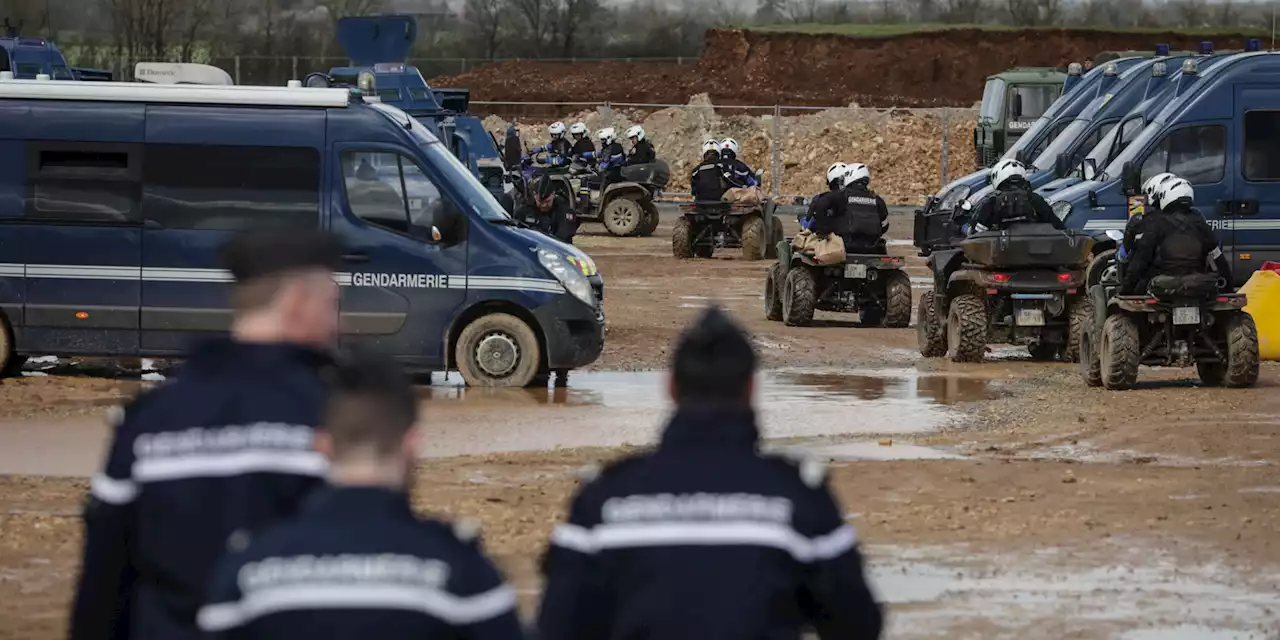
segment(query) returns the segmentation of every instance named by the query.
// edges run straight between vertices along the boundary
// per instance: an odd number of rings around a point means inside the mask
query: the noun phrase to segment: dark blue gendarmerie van
[[[219,267],[218,248],[239,229],[326,228],[342,237],[347,267],[335,276],[341,287],[341,342],[379,348],[422,370],[459,370],[470,385],[523,386],[545,379],[547,372],[581,367],[597,359],[603,347],[603,282],[592,260],[579,250],[517,225],[463,164],[420,123],[399,110],[346,89],[94,83],[0,80],[0,368],[12,375],[28,354],[173,357],[184,352],[191,340],[230,329],[229,274]]]

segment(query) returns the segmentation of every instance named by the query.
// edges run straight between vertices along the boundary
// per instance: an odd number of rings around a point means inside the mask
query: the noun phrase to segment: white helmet
[[[729,138],[725,138],[721,143],[722,152],[731,152],[736,156],[739,151],[739,146],[736,140]]]
[[[864,164],[858,163],[854,163],[847,166],[847,170],[843,178],[842,186],[846,187],[861,180],[870,181],[870,175],[869,168]]]
[[[1023,163],[1013,159],[999,161],[991,170],[990,174],[992,187],[999,189],[1001,185],[1009,179],[1014,177],[1025,178],[1027,172],[1027,168]]]
[[[566,128],[563,122],[556,122],[550,125],[549,130],[550,137],[553,139],[557,139],[562,138],[565,132]]]
[[[614,127],[607,127],[598,131],[597,134],[598,139],[602,141],[605,145],[611,144],[616,140],[616,133]]]
[[[645,140],[645,130],[639,125],[634,125],[627,130],[626,135],[627,139],[635,138],[641,141]]]
[[[720,152],[720,145],[719,141],[713,139],[709,139],[702,144],[701,150],[704,155],[710,151]]]
[[[1158,188],[1165,182],[1169,180],[1178,177],[1174,174],[1166,172],[1155,175],[1143,184],[1141,191],[1146,198],[1148,203],[1152,203]]]
[[[1189,206],[1194,200],[1194,190],[1190,183],[1181,178],[1174,177],[1160,184],[1156,189],[1154,205],[1158,208],[1165,209],[1170,205],[1185,199]]]
[[[829,185],[843,179],[847,172],[847,165],[842,162],[836,162],[829,167],[826,173],[826,183]]]
[[[576,136],[584,136],[588,134],[588,129],[586,124],[582,122],[578,122],[570,126],[569,131],[572,134]]]

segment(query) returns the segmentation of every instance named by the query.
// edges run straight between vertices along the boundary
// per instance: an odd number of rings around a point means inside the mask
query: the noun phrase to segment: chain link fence
[[[312,72],[326,72],[331,68],[349,66],[351,60],[340,56],[261,56],[257,55],[213,56],[196,55],[189,61],[216,66],[226,71],[238,85],[284,86],[291,79],[301,79]],[[424,78],[461,74],[477,66],[494,62],[529,60],[518,58],[410,58],[407,63],[418,68]],[[76,52],[71,63],[76,66],[111,70],[115,78],[127,81],[134,80],[134,65],[139,62],[179,61],[123,57],[101,52]],[[686,65],[697,63],[698,57],[674,57],[660,58],[638,57],[634,58],[538,58],[537,62],[636,62]]]
[[[784,202],[826,191],[825,173],[832,162],[861,162],[871,167],[873,188],[891,204],[918,204],[950,180],[976,169],[972,133],[978,111],[959,108],[910,109],[838,108],[750,105],[714,105],[696,100],[686,105],[568,101],[559,103],[472,101],[472,112],[484,118],[486,128],[500,140],[509,124],[516,123],[527,147],[546,143],[548,125],[554,121],[586,123],[593,135],[604,127],[614,127],[625,148],[631,146],[623,138],[629,125],[641,125],[660,156],[671,165],[672,175],[666,195],[687,198],[691,172],[701,160],[701,144],[708,139],[734,138],[740,145],[740,158],[753,168],[763,170],[762,185],[774,199]]]

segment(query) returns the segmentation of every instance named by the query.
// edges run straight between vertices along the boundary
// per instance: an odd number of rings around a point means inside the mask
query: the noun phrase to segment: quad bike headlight
[[[593,292],[587,278],[580,269],[571,264],[567,257],[548,249],[539,249],[537,253],[540,263],[564,286],[567,291],[592,308],[596,306]]]

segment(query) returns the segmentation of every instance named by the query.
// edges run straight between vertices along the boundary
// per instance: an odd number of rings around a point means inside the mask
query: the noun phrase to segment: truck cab
[[[1053,68],[1016,68],[986,78],[978,122],[974,130],[975,153],[979,168],[989,167],[1039,119],[1062,94],[1067,75]]]
[[[378,348],[417,370],[458,372],[472,386],[525,386],[596,360],[603,349],[603,281],[591,258],[579,250],[517,224],[458,158],[421,122],[397,108],[343,88],[266,87],[136,83],[70,83],[45,80],[0,80],[0,373],[14,374],[27,356],[180,357],[196,339],[226,334],[232,324],[231,277],[218,258],[219,249],[235,232],[259,229],[326,229],[340,236],[346,264],[333,276],[340,286],[340,344]]]
[[[1059,191],[1049,199],[1056,213],[1069,227],[1094,231],[1118,232],[1123,229],[1130,215],[1141,211],[1145,203],[1139,191],[1141,183],[1157,173],[1169,171],[1189,181],[1196,190],[1196,205],[1219,235],[1220,244],[1232,263],[1236,284],[1242,283],[1266,260],[1280,260],[1280,150],[1280,110],[1274,109],[1280,98],[1280,53],[1252,51],[1229,55],[1202,72],[1197,58],[1184,60],[1176,90],[1137,137],[1094,178]]]

